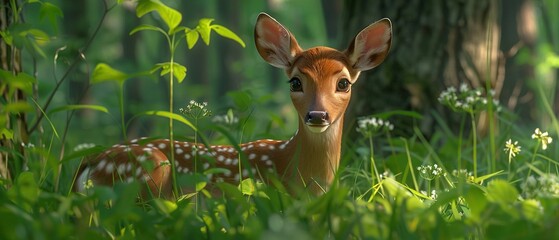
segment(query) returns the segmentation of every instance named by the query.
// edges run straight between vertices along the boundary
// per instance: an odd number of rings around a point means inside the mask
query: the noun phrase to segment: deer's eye
[[[336,91],[341,92],[349,92],[351,84],[348,79],[347,79],[344,78],[339,80],[336,87]]]
[[[296,77],[294,77],[289,81],[290,85],[290,88],[291,92],[301,92],[303,91],[302,84],[300,79]]]

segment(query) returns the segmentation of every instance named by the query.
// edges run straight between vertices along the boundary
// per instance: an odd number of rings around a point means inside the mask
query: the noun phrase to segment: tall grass
[[[439,121],[435,132],[427,139],[416,125],[408,126],[412,135],[394,137],[394,128],[390,122],[392,116],[418,118],[418,113],[399,111],[360,118],[357,128],[349,128],[357,137],[344,139],[343,166],[337,173],[339,181],[320,195],[297,195],[286,191],[278,179],[265,183],[247,179],[237,185],[218,183],[212,184],[221,194],[209,195],[209,184],[194,179],[196,193],[181,193],[176,188],[186,176],[174,173],[176,201],[153,197],[144,200],[139,197],[144,186],[142,182],[118,183],[113,187],[98,186],[86,181],[87,194],[71,191],[78,163],[106,148],[86,144],[66,143],[76,147],[59,160],[52,151],[53,137],[44,137],[48,145],[23,144],[20,151],[3,146],[1,150],[28,164],[15,172],[13,181],[3,176],[0,180],[0,239],[111,239],[122,238],[145,239],[263,239],[325,239],[369,238],[374,239],[504,239],[559,238],[557,211],[559,207],[559,161],[556,140],[559,130],[552,103],[542,97],[545,112],[553,121],[557,134],[549,134],[546,125],[534,129],[516,125],[512,119],[513,113],[498,107],[487,84],[484,89],[471,89],[466,86],[457,86],[442,91],[439,102],[462,117],[458,137],[451,133],[443,121]],[[252,130],[253,126],[244,123],[235,128],[212,122],[207,118],[194,117],[194,124],[176,113],[171,93],[169,112],[150,111],[142,114],[163,116],[169,119],[170,138],[173,139],[173,120],[189,125],[196,142],[199,137],[204,144],[220,138],[234,145],[239,143],[234,134]],[[93,81],[116,80],[120,84],[136,74],[124,73],[100,63],[93,72]],[[169,63],[157,64],[153,70],[168,76],[171,92],[174,80],[184,78],[181,67],[171,58]],[[476,133],[476,120],[483,111],[490,116],[490,133],[486,138]],[[159,28],[169,41],[171,57],[176,44],[169,35],[177,32]],[[107,112],[106,108],[92,106],[69,106],[60,110],[92,109]],[[208,137],[199,130],[201,123],[218,132]],[[119,106],[122,114],[124,98],[119,94]],[[142,30],[155,30],[149,27],[142,26]],[[124,132],[126,124],[121,123]]]

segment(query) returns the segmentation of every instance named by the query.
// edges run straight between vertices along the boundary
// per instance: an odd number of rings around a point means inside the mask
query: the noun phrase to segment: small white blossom
[[[536,128],[534,132],[534,134],[532,134],[532,139],[536,139],[540,142],[542,146],[542,150],[546,150],[549,143],[550,145],[552,141],[552,139],[549,135],[548,132],[540,132],[542,131],[538,128]]]
[[[516,156],[521,150],[521,148],[522,147],[518,146],[518,141],[515,141],[514,144],[510,138],[506,143],[505,146],[504,151],[508,153],[509,153],[509,164],[511,158]]]
[[[395,127],[387,120],[378,119],[374,117],[366,117],[364,118],[360,118],[358,121],[358,125],[356,129],[357,131],[361,133],[366,137],[370,137],[377,133],[392,131]]]

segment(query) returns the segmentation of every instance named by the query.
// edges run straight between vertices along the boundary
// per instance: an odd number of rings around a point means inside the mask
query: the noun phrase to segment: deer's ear
[[[353,40],[346,51],[348,57],[353,68],[357,70],[362,71],[374,68],[384,61],[390,49],[392,36],[392,26],[391,22],[388,18],[384,18],[370,25],[362,30]]]
[[[277,21],[265,13],[260,13],[255,26],[255,42],[258,52],[263,59],[270,64],[276,67],[284,69],[290,67],[296,54],[302,51],[293,35]]]

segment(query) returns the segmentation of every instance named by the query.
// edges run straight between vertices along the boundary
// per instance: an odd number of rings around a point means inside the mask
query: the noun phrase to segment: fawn
[[[78,171],[77,191],[85,191],[85,181],[90,180],[95,184],[112,185],[117,181],[131,181],[138,180],[146,183],[152,192],[166,196],[170,196],[172,192],[172,174],[199,173],[211,167],[224,168],[226,172],[207,176],[210,180],[237,183],[241,180],[250,176],[257,176],[263,179],[270,172],[276,173],[288,188],[296,186],[309,188],[311,192],[317,193],[331,184],[339,164],[344,116],[351,94],[351,88],[358,78],[360,72],[378,66],[386,57],[390,49],[392,34],[390,20],[385,18],[366,27],[354,38],[345,51],[320,46],[304,50],[300,47],[293,35],[277,21],[265,13],[261,13],[257,19],[254,34],[257,51],[264,60],[273,66],[284,69],[289,79],[290,96],[298,114],[298,130],[289,141],[261,140],[242,144],[237,147],[220,145],[212,146],[177,141],[171,142],[167,139],[148,140],[136,139],[122,145],[116,145],[88,161]],[[154,168],[149,171],[141,166],[144,161],[152,161]],[[249,162],[249,166],[244,165],[240,173],[238,165],[240,160]],[[173,172],[169,163],[170,159],[175,159],[175,173]],[[199,168],[194,170],[194,161],[196,154]]]

